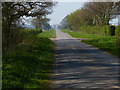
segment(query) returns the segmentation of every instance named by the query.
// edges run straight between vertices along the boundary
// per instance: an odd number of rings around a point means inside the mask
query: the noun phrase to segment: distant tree
[[[36,17],[37,18],[33,18],[32,21],[31,21],[33,26],[35,26],[36,30],[38,27],[39,29],[41,25],[40,24],[40,19]]]
[[[43,24],[41,28],[44,30],[50,30],[51,29],[51,25],[47,22]]]
[[[48,23],[49,19],[45,17],[35,17],[37,18],[33,18],[32,23],[36,28],[43,28],[44,26],[44,30],[46,28],[47,29],[50,25]]]
[[[67,17],[68,19],[68,14],[60,23],[58,26],[59,29],[65,29],[69,28],[69,25]]]

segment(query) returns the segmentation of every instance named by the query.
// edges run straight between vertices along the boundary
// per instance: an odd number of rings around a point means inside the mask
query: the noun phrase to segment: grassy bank
[[[116,37],[109,37],[105,36],[103,37],[97,37],[93,39],[83,40],[82,41],[82,42],[92,45],[101,49],[105,51],[107,51],[114,55],[118,56],[119,58],[120,56],[120,46],[119,48],[116,44]]]
[[[88,34],[82,33],[78,31],[72,31],[65,29],[62,30],[62,31],[69,34],[73,37],[78,38],[93,38],[98,36],[99,35],[92,34]]]
[[[67,33],[76,38],[88,38],[86,40],[82,40],[82,42],[92,45],[106,51],[110,52],[112,54],[120,57],[119,54],[120,56],[120,48],[116,43],[116,36],[100,36],[93,34],[84,34],[80,32],[78,32],[67,30],[61,30],[66,33]]]
[[[3,75],[2,82],[3,88],[37,88],[48,89],[51,82],[50,79],[50,77],[53,65],[54,59],[54,43],[48,38],[41,35],[43,33],[37,34],[27,33],[26,36],[22,42],[17,46],[15,50],[8,52],[7,53],[3,55]],[[48,37],[50,37],[54,36],[54,34],[52,30],[51,32],[49,32],[52,35]],[[46,35],[48,35],[48,31],[47,33],[46,31]],[[44,34],[45,36],[45,33]]]
[[[49,31],[44,31],[37,36],[40,37],[44,37],[51,38],[55,38],[56,36],[55,30],[51,30]]]

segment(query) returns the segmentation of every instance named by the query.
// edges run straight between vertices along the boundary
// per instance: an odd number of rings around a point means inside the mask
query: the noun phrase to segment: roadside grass
[[[22,42],[17,46],[15,50],[11,52],[7,52],[6,54],[3,54],[3,58],[2,59],[3,63],[2,70],[2,88],[40,88],[44,90],[49,89],[51,88],[49,86],[51,82],[50,77],[53,66],[54,58],[54,44],[49,38],[45,37],[39,37],[35,34],[31,33],[31,34],[26,33],[26,36]],[[49,33],[45,34],[48,35],[48,34]],[[51,34],[52,36],[52,33]]]
[[[105,51],[107,51],[114,55],[118,56],[119,58],[120,56],[120,48],[116,43],[116,37],[104,36],[106,37],[97,37],[94,39],[82,40],[82,42],[92,45],[101,49]]]
[[[91,34],[85,34],[81,32],[77,31],[72,31],[67,29],[63,29],[62,31],[69,34],[73,37],[78,38],[93,38],[97,36],[99,35]]]
[[[101,49],[110,53],[119,57],[120,57],[120,47],[117,45],[116,40],[117,40],[116,36],[100,36],[93,34],[84,34],[78,31],[77,32],[75,31],[65,30],[61,30],[66,33],[67,33],[76,38],[87,38],[84,40],[82,40],[82,42],[92,45]]]
[[[51,38],[55,38],[56,37],[55,30],[50,30],[48,31],[44,31],[37,36],[40,37],[44,37]]]

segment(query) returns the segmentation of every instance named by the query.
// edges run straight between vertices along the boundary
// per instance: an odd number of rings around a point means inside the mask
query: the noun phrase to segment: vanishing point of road
[[[61,89],[65,88],[69,89],[89,88],[119,88],[118,77],[118,58],[106,52],[87,44],[80,42],[80,39],[77,39],[72,37],[66,33],[61,32],[63,31],[57,30],[56,31],[56,41],[55,39],[56,47],[56,59],[53,78],[52,87],[54,89],[56,88]]]

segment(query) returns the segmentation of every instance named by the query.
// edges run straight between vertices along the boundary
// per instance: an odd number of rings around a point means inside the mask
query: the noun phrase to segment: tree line
[[[97,26],[95,25],[102,26],[109,25],[109,21],[114,18],[118,15],[120,14],[120,2],[87,2],[87,4],[86,2],[82,8],[77,10],[69,15],[68,14],[68,18],[67,19],[71,27],[71,29],[77,29],[81,26],[84,25]]]
[[[111,2],[107,1],[109,2],[86,2],[83,6],[83,7],[75,11],[69,15],[66,16],[61,22],[58,27],[58,28],[63,29],[77,30],[83,33],[92,34],[102,35],[107,36],[112,36],[116,35],[117,36],[116,40],[118,45],[120,46],[120,25],[116,26],[112,25],[110,25],[110,20],[114,19],[118,15],[120,15],[120,1],[118,2]]]

